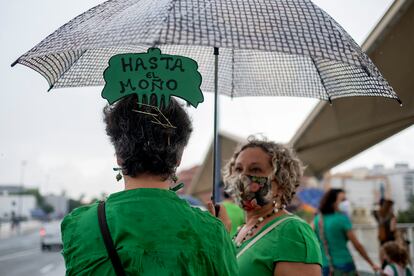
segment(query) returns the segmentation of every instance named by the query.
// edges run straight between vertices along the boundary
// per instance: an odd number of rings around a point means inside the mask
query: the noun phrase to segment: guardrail
[[[370,257],[376,262],[379,263],[379,251],[380,245],[378,239],[378,228],[376,224],[354,224],[353,227],[355,234],[361,243],[362,243]],[[397,228],[402,236],[402,238],[406,241],[412,263],[414,263],[414,223],[403,223],[401,224],[397,224]],[[352,246],[351,244],[349,247],[351,250],[358,268],[359,269],[370,271],[369,267],[362,259]]]

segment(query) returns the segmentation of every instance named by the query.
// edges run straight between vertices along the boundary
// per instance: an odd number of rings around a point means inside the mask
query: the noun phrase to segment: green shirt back
[[[235,249],[221,221],[206,212],[190,207],[188,203],[177,196],[174,192],[160,189],[134,189],[120,192],[110,195],[106,202],[106,214],[108,226],[113,240],[127,275],[237,275],[237,263],[235,257]],[[97,211],[98,202],[91,205],[79,208],[67,215],[62,223],[63,254],[66,266],[66,275],[115,275],[113,268],[104,245],[98,224]]]
[[[283,261],[288,262],[298,262],[312,264],[322,264],[321,254],[319,244],[315,235],[310,226],[304,221],[296,216],[283,222],[264,236],[238,258],[239,272],[239,276],[264,275],[273,275],[274,271],[275,263]],[[239,252],[256,236],[277,221],[289,215],[282,215],[269,222],[253,237],[249,240],[245,241],[238,250]]]
[[[323,215],[324,234],[326,241],[328,245],[328,251],[332,259],[333,265],[341,265],[354,262],[351,255],[347,246],[348,239],[347,236],[347,232],[352,229],[352,224],[349,218],[344,214],[339,212],[335,212],[335,213]],[[320,215],[317,215],[314,220],[315,229],[321,248],[323,255],[323,266],[329,266],[328,260],[326,256],[322,241],[321,242],[319,231],[319,223]]]

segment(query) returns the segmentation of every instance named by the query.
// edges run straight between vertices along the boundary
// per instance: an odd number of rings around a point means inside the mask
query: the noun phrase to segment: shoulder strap
[[[405,269],[406,276],[413,276],[412,270],[411,269],[409,265],[407,265]]]
[[[114,269],[117,276],[122,276],[126,275],[124,270],[120,259],[115,248],[113,241],[110,234],[106,219],[105,208],[105,201],[100,201],[98,207],[98,218],[100,229],[105,245],[107,251],[111,261]]]
[[[329,253],[329,246],[326,238],[324,232],[324,228],[323,215],[321,212],[319,215],[318,227],[319,237],[322,243],[326,257],[328,261],[330,269],[330,273],[332,273],[333,269],[333,262],[330,254]]]
[[[293,216],[288,216],[277,221],[262,232],[258,235],[252,240],[237,254],[237,258],[238,258],[248,249],[252,246],[265,235],[269,232],[275,228],[283,222],[287,220],[294,219],[299,219]]]
[[[396,266],[392,264],[388,264],[392,270],[394,275],[395,276],[399,276],[398,270],[397,270]]]

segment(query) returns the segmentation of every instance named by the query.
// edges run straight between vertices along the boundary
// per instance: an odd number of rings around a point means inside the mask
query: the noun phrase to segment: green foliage
[[[85,196],[84,194],[81,194],[79,198],[80,199],[74,199],[70,198],[69,201],[68,206],[69,204],[68,208],[69,213],[70,212],[75,209],[79,207],[84,205],[83,200]]]
[[[53,212],[54,211],[54,207],[46,203],[41,207],[46,214],[49,214]]]
[[[397,219],[398,223],[414,223],[414,195],[411,195],[409,199],[409,207],[406,211],[402,211],[398,213],[398,215]]]
[[[83,205],[81,201],[79,200],[73,199],[69,199],[68,207],[68,211],[70,212],[75,209]]]
[[[31,195],[35,196],[37,204],[37,206],[43,210],[46,214],[49,214],[53,212],[54,210],[54,208],[52,206],[45,202],[45,200],[43,196],[42,196],[37,188],[32,188],[30,189],[26,189],[21,193],[19,194],[27,195]]]

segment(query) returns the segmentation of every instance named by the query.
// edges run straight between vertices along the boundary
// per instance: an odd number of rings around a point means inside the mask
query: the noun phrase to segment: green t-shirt
[[[324,234],[325,238],[328,245],[328,251],[331,257],[333,265],[342,265],[354,262],[353,261],[352,256],[349,251],[347,245],[348,240],[347,236],[347,232],[352,229],[352,224],[349,218],[345,214],[338,212],[335,213],[323,215]],[[329,266],[328,260],[326,256],[324,246],[320,238],[319,229],[319,223],[320,215],[317,215],[314,220],[314,225],[315,229],[321,248],[323,255],[323,266]]]
[[[238,258],[239,272],[239,276],[264,275],[273,275],[274,271],[275,263],[280,262],[298,262],[310,264],[322,264],[321,254],[319,244],[315,235],[310,226],[304,221],[296,216],[283,222],[264,236]],[[282,215],[269,222],[253,237],[242,244],[237,250],[240,251],[256,236],[277,221],[289,215]]]
[[[106,214],[108,226],[117,251],[127,275],[237,275],[237,262],[235,256],[235,249],[221,221],[206,212],[199,209],[190,207],[188,203],[180,198],[173,192],[167,190],[147,188],[123,191],[110,195],[106,202]],[[99,227],[97,215],[98,202],[94,204],[76,209],[66,216],[61,226],[62,232],[63,248],[62,252],[66,266],[66,275],[115,275],[111,262],[106,251]]]
[[[236,234],[237,230],[238,227],[245,223],[245,217],[243,209],[242,209],[236,204],[232,202],[228,201],[223,201],[222,204],[225,208],[230,219],[232,224],[232,227],[230,232],[230,236],[232,237]]]

